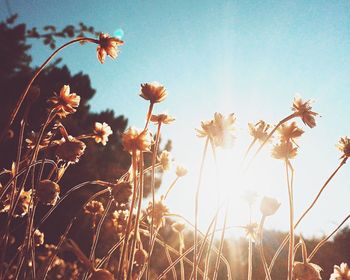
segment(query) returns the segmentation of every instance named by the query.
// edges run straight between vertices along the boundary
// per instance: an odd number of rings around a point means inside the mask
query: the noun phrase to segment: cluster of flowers
[[[248,225],[241,227],[245,229],[249,242],[248,269],[248,280],[252,280],[252,242],[255,241],[259,249],[261,259],[267,279],[271,280],[271,273],[275,260],[285,245],[289,240],[288,271],[288,280],[317,280],[321,279],[320,273],[322,269],[317,265],[310,262],[312,258],[321,247],[336,231],[318,244],[312,253],[308,256],[305,244],[301,236],[299,244],[294,244],[294,230],[309,211],[313,207],[321,193],[335,174],[346,162],[350,155],[350,138],[346,137],[340,138],[337,148],[342,152],[340,165],[323,186],[313,202],[310,206],[295,223],[294,218],[293,187],[293,181],[290,177],[289,172],[294,172],[291,161],[297,156],[298,147],[296,140],[305,132],[297,126],[297,121],[290,121],[295,118],[300,118],[304,124],[311,128],[316,126],[315,118],[318,114],[312,110],[311,101],[304,101],[298,96],[294,100],[291,114],[283,119],[274,127],[261,120],[255,124],[251,123],[248,124],[249,132],[253,139],[246,152],[246,158],[256,142],[261,143],[251,160],[247,168],[266,144],[271,142],[275,132],[278,132],[278,140],[272,149],[271,156],[276,159],[283,160],[286,166],[287,173],[290,216],[290,232],[275,254],[275,255],[269,267],[264,255],[263,244],[263,225],[266,218],[276,213],[280,205],[276,199],[268,197],[264,197],[261,202],[260,209],[262,216],[260,224],[251,221]],[[235,130],[234,126],[236,118],[233,113],[226,117],[219,113],[215,113],[213,119],[208,121],[202,122],[201,129],[197,130],[199,137],[207,139],[206,148],[209,142],[214,150],[217,147],[227,148],[232,147],[235,137],[233,133]],[[342,263],[341,266],[334,266],[334,273],[330,276],[330,280],[341,280],[350,279],[350,274],[349,269],[346,263]],[[301,245],[303,258],[302,262],[295,261],[295,252]],[[246,196],[250,209],[257,196],[254,192]],[[196,253],[195,251],[194,262],[194,273],[196,273]],[[196,246],[198,241],[195,235],[194,246]],[[198,205],[198,196],[196,199],[196,205]],[[223,234],[220,242],[223,242]],[[214,274],[214,279],[218,276]],[[198,214],[196,211],[196,220]]]

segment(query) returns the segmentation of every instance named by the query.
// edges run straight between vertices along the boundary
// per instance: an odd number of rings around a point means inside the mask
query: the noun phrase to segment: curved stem
[[[220,259],[222,254],[224,242],[224,240],[226,229],[228,213],[228,208],[229,210],[228,203],[226,206],[224,220],[223,229],[221,233],[221,237],[220,241],[219,252],[217,256],[216,261],[214,273],[213,280],[216,280],[218,275],[219,267],[220,263]]]
[[[329,177],[323,185],[314,199],[310,205],[303,213],[297,221],[294,226],[294,230],[298,226],[303,219],[314,206],[324,190],[343,165],[346,163],[347,158],[344,158],[339,165],[335,170]],[[278,257],[282,251],[284,247],[288,242],[290,237],[289,233],[282,242],[281,244],[275,253],[271,261],[269,268],[270,272],[271,272],[276,261]]]
[[[317,244],[313,251],[311,252],[308,258],[308,262],[310,262],[313,257],[322,246],[336,233],[339,229],[350,217],[350,215],[348,215],[334,231]]]
[[[198,226],[199,196],[203,172],[204,164],[208,147],[209,141],[209,137],[207,137],[203,152],[202,160],[201,163],[199,176],[198,183],[195,196],[195,219],[194,240],[194,249],[193,264],[193,268],[194,280],[197,280],[197,249],[198,235],[197,230],[198,232]]]
[[[177,176],[174,180],[170,186],[167,190],[164,196],[164,199],[165,201],[170,192],[176,184],[178,180],[180,177]]]
[[[12,124],[24,100],[28,93],[31,86],[37,77],[51,60],[56,56],[58,52],[59,52],[66,47],[77,42],[81,42],[82,41],[86,42],[90,42],[98,44],[98,40],[91,38],[80,37],[75,39],[74,39],[64,44],[54,51],[44,62],[36,71],[34,75],[19,98],[14,108],[11,113],[9,118],[0,136],[0,143],[1,143],[9,128]]]

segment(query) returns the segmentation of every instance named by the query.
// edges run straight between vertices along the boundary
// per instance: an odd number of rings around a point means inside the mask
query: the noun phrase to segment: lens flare
[[[124,36],[124,31],[120,28],[119,28],[115,30],[114,33],[114,37],[119,38],[117,39],[122,39]]]

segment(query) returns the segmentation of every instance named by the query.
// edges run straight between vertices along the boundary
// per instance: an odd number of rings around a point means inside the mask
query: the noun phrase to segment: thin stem
[[[197,249],[198,235],[197,230],[198,232],[198,223],[199,199],[199,195],[201,187],[201,183],[202,179],[204,164],[208,147],[209,141],[209,137],[207,137],[203,152],[202,160],[201,163],[199,176],[197,188],[195,196],[195,219],[194,240],[194,249],[193,264],[193,268],[194,280],[197,280]]]
[[[220,241],[219,252],[217,256],[216,261],[214,273],[213,280],[215,280],[217,279],[220,263],[220,261],[223,249],[225,233],[226,231],[227,219],[228,215],[228,211],[229,207],[228,208],[228,203],[227,203],[225,211],[224,221],[223,225],[223,229],[221,233],[221,237]]]
[[[91,38],[80,37],[75,39],[74,39],[64,44],[54,51],[44,62],[36,71],[34,75],[28,84],[24,91],[19,98],[14,108],[11,113],[6,125],[5,126],[0,136],[0,143],[1,143],[9,128],[12,124],[24,100],[28,93],[30,88],[34,81],[46,66],[57,54],[59,52],[66,47],[77,42],[81,42],[82,41],[86,42],[90,42],[98,44],[98,40]]]
[[[167,190],[164,196],[164,199],[165,201],[170,192],[176,184],[178,180],[180,177],[177,176],[171,184],[169,188]]]
[[[289,200],[289,220],[290,224],[289,235],[290,236],[289,241],[289,245],[288,264],[288,280],[292,280],[292,274],[294,258],[294,215],[293,194],[293,187],[290,181],[288,160],[286,158],[285,162],[285,166],[287,183]]]
[[[308,258],[308,262],[312,261],[311,260],[320,248],[336,233],[339,229],[350,217],[350,215],[348,215],[340,224],[334,231],[317,244],[313,251],[310,254]]]
[[[266,259],[264,254],[263,243],[263,227],[266,217],[267,216],[262,216],[261,221],[259,227],[259,250],[262,263],[264,268],[265,274],[268,280],[271,280],[271,276],[269,271]]]
[[[169,251],[167,247],[164,247],[166,256],[169,263],[170,266],[172,262],[172,261]],[[177,275],[175,267],[173,267],[172,270],[173,279],[176,280],[177,280]]]
[[[150,103],[147,114],[146,118],[146,122],[145,125],[144,130],[146,130],[148,126],[152,113],[154,105],[153,101],[152,103],[151,101]]]

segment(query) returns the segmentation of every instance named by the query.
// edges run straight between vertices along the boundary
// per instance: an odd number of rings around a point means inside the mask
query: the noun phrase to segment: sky
[[[267,195],[275,197],[282,203],[278,212],[266,222],[266,228],[288,230],[288,213],[287,190],[283,163],[270,158],[270,147],[265,149],[254,162],[248,172],[243,174],[240,167],[242,156],[250,141],[247,130],[247,123],[262,119],[273,125],[289,114],[294,96],[298,92],[304,99],[315,99],[314,110],[320,114],[315,129],[309,129],[299,122],[305,132],[299,143],[299,156],[292,162],[295,169],[295,213],[298,217],[312,200],[324,182],[338,165],[340,155],[335,146],[341,136],[350,135],[350,82],[349,78],[350,70],[350,1],[165,1],[103,1],[77,0],[73,1],[55,0],[8,0],[11,11],[19,14],[19,22],[24,22],[30,27],[51,24],[61,27],[82,22],[104,32],[112,34],[118,29],[123,29],[125,43],[116,61],[108,59],[103,66],[96,60],[95,45],[75,45],[63,51],[60,56],[73,73],[82,71],[91,77],[92,86],[98,91],[90,103],[93,112],[110,109],[129,118],[129,125],[141,128],[144,124],[148,103],[138,96],[141,82],[159,81],[167,88],[169,95],[165,101],[154,108],[156,113],[167,112],[176,118],[176,122],[162,129],[162,137],[173,141],[173,156],[176,164],[186,166],[189,170],[189,175],[181,179],[170,196],[168,203],[171,211],[182,215],[193,221],[194,211],[194,195],[197,183],[204,140],[196,137],[195,128],[199,128],[201,121],[211,119],[214,112],[235,113],[237,140],[232,150],[217,150],[218,174],[210,152],[204,167],[203,186],[200,203],[200,220],[203,230],[214,213],[217,194],[230,198],[229,226],[246,225],[248,209],[240,200],[245,190],[252,189],[262,196]],[[329,233],[349,214],[350,178],[349,167],[345,165],[326,190],[316,206],[297,230],[307,236],[318,236]],[[33,65],[39,65],[51,52],[41,44],[33,41]],[[159,195],[166,190],[175,175],[173,169],[165,178]],[[6,18],[9,12],[3,0],[0,5],[0,19]],[[254,210],[253,219],[260,219],[257,205]],[[240,234],[238,229],[231,229],[232,235]]]

